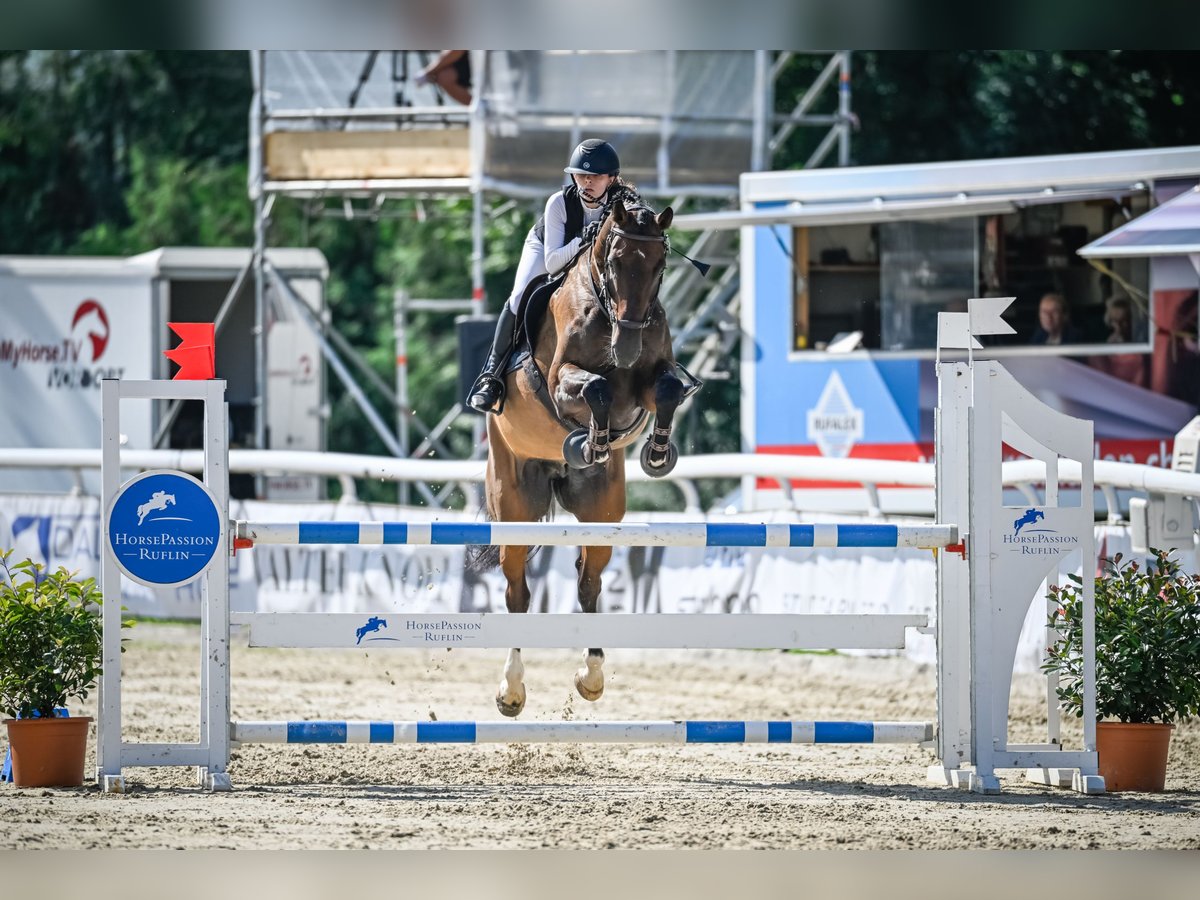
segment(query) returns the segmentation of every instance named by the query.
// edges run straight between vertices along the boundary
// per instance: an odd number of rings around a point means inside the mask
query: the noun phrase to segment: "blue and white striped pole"
[[[546,722],[326,721],[258,722],[232,722],[232,740],[237,743],[345,744],[434,743],[657,743],[662,744],[707,743],[877,744],[916,744],[933,740],[933,724],[925,722],[717,721],[552,721]]]
[[[238,521],[236,534],[241,547],[257,544],[461,545],[580,546],[612,545],[623,546],[853,548],[944,548],[958,543],[956,525],[698,523],[670,522],[652,523],[607,523],[327,522],[267,523]]]

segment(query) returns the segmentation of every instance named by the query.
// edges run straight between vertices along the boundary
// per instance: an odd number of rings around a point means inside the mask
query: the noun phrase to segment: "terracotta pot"
[[[13,782],[16,787],[82,786],[84,778],[84,767],[90,717],[5,719],[11,749]]]
[[[1097,726],[1097,743],[1099,774],[1104,778],[1107,791],[1142,791],[1155,792],[1164,790],[1170,737],[1174,726],[1169,724],[1144,723],[1099,722]]]

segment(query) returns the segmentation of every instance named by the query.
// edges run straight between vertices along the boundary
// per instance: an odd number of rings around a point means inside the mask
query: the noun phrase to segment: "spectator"
[[[1106,302],[1106,310],[1104,316],[1104,324],[1108,327],[1109,332],[1106,338],[1106,343],[1129,343],[1133,341],[1133,316],[1131,303],[1128,297],[1118,296],[1109,298]]]
[[[1094,368],[1134,385],[1145,388],[1149,387],[1150,379],[1149,357],[1143,353],[1119,353],[1093,357],[1091,364]],[[1118,296],[1107,300],[1104,321],[1109,330],[1106,343],[1123,344],[1133,342],[1133,323],[1132,306],[1128,297]]]
[[[1082,333],[1071,323],[1065,299],[1062,294],[1052,292],[1044,295],[1040,300],[1038,312],[1039,326],[1032,335],[1031,344],[1052,346],[1082,342]]]
[[[448,50],[442,52],[436,59],[417,74],[415,80],[417,84],[429,83],[441,88],[451,98],[465,106],[471,103],[472,72],[471,68],[470,51],[464,50]]]

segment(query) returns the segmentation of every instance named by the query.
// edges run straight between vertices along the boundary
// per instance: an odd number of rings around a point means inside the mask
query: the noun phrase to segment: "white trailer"
[[[161,354],[178,343],[167,322],[217,322],[216,373],[228,382],[231,446],[253,447],[255,384],[253,277],[248,277],[251,255],[248,249],[163,248],[129,258],[0,256],[0,447],[39,449],[100,447],[100,381],[106,378],[136,379],[171,378],[176,368]],[[267,373],[267,428],[269,449],[325,450],[323,365],[318,339],[286,299],[271,296],[268,287]],[[135,405],[122,419],[124,445],[134,450],[194,445],[200,420],[187,405],[175,411],[167,402]],[[267,256],[319,321],[323,319],[328,264],[321,252],[312,249],[271,249]],[[93,495],[100,489],[95,473],[86,474],[81,486],[65,471],[0,469],[0,492],[60,492],[79,487]],[[265,480],[266,495],[275,499],[318,500],[322,480],[307,476]]]

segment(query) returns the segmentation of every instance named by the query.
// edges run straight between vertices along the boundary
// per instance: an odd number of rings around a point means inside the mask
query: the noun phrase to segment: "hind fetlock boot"
[[[517,317],[506,304],[502,309],[498,317],[492,347],[480,374],[474,383],[467,401],[468,406],[480,412],[501,412],[505,389],[502,372],[515,346]]]

